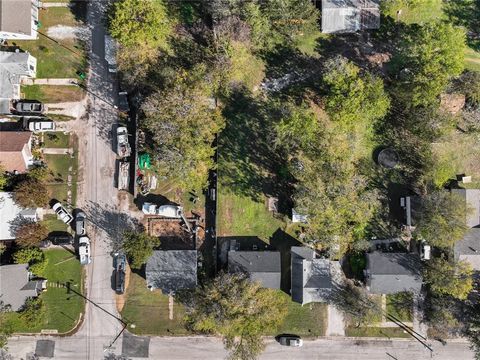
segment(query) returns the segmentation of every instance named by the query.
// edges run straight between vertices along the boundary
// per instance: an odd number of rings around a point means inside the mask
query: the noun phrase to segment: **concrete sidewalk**
[[[73,78],[41,78],[31,79],[27,78],[22,80],[22,85],[53,85],[66,86],[70,86],[75,85],[71,83],[73,82],[77,82],[77,79]]]
[[[57,7],[67,7],[69,6],[69,2],[42,2],[41,6],[42,8]]]
[[[63,155],[72,154],[73,152],[73,148],[43,148],[42,151],[43,154],[59,155]]]

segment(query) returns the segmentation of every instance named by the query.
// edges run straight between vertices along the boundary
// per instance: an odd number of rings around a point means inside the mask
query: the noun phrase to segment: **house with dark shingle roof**
[[[374,294],[392,294],[402,292],[412,292],[416,293],[420,292],[422,284],[421,269],[421,261],[419,255],[415,253],[392,253],[377,251],[366,254],[367,264],[365,273],[367,289]]]
[[[38,13],[39,1],[37,0],[0,0],[0,40],[33,40],[37,38]]]
[[[197,284],[197,250],[155,250],[147,262],[145,271],[147,287],[151,290],[160,289],[163,293],[168,294],[173,293],[179,290],[190,289],[195,288]]]
[[[465,221],[465,224],[470,228],[462,239],[456,242],[454,246],[454,258],[458,261],[464,260],[471,264],[472,268],[475,270],[480,271],[480,189],[451,189],[452,193],[455,194],[465,200],[465,205],[467,208],[467,213]]]
[[[34,298],[38,296],[42,290],[46,288],[46,280],[31,280],[31,274],[28,270],[28,264],[16,264],[12,265],[6,265],[0,266],[0,298],[6,305],[10,305],[12,311],[20,311],[28,298]]]
[[[380,0],[322,0],[322,33],[352,33],[358,31],[370,29],[378,29],[380,25]]]
[[[0,131],[0,164],[5,171],[13,173],[13,172],[24,173],[33,162],[33,156],[31,152],[31,143],[32,133],[27,131]]]
[[[333,287],[331,267],[332,263],[329,259],[316,258],[315,250],[307,247],[294,247],[291,248],[291,292],[292,300],[303,305],[313,302],[326,302],[332,291]]]
[[[233,273],[240,272],[248,274],[251,280],[260,283],[262,287],[268,288],[279,289],[281,284],[281,263],[280,252],[276,251],[228,251],[228,272]]]

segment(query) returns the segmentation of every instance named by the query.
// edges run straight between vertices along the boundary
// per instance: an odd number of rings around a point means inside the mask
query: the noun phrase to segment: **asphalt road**
[[[434,351],[432,355],[415,341],[407,340],[358,340],[338,337],[340,338],[320,339],[304,342],[303,348],[290,348],[281,346],[271,340],[267,341],[266,351],[260,356],[259,360],[393,360],[419,360],[423,359],[452,360],[474,360],[473,354],[465,342],[451,342],[444,346],[438,343],[433,344]],[[157,338],[151,338],[148,353],[149,359],[188,360],[202,359],[217,360],[224,359],[226,354],[221,340],[217,338],[195,337],[179,337],[175,338],[167,337]],[[88,358],[84,346],[85,342],[79,335],[73,337],[61,338],[51,338],[56,340],[54,355],[54,359],[62,359],[83,360]],[[9,345],[9,352],[17,359],[25,359],[26,355],[35,351],[35,339],[31,337],[11,338]],[[96,336],[95,343],[101,344],[109,341],[109,336]],[[121,354],[121,346],[117,345],[112,353]],[[98,353],[96,359],[103,359],[102,355]],[[105,351],[105,356],[111,352]]]
[[[88,93],[90,106],[89,117],[86,121],[84,131],[79,137],[83,142],[80,152],[82,157],[83,177],[82,188],[79,192],[79,205],[86,213],[89,220],[87,229],[92,242],[93,261],[87,268],[87,303],[84,321],[77,334],[57,344],[56,358],[62,358],[64,353],[74,352],[64,358],[103,359],[104,349],[108,348],[122,328],[122,324],[114,317],[119,317],[116,309],[111,282],[113,268],[111,255],[112,249],[112,241],[118,237],[118,194],[114,184],[116,159],[114,148],[113,135],[116,128],[117,112],[113,105],[116,101],[115,77],[108,73],[104,56],[104,38],[105,30],[102,21],[107,3],[103,1],[92,1],[88,4],[87,21],[91,32],[90,55],[90,72],[88,80]],[[64,348],[58,345],[65,344]]]

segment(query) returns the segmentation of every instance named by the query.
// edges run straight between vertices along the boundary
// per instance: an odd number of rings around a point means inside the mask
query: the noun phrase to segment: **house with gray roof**
[[[317,258],[314,250],[307,247],[294,247],[291,248],[291,292],[292,300],[303,305],[313,302],[326,302],[332,291],[333,287],[331,267],[333,263],[327,259]]]
[[[276,251],[228,251],[228,271],[231,273],[235,273],[239,272],[248,274],[248,275],[252,281],[259,282],[261,286],[267,288],[280,289],[281,281],[281,263],[280,252]]]
[[[471,264],[474,270],[480,271],[480,189],[451,189],[452,193],[455,194],[465,200],[465,205],[467,208],[467,213],[465,221],[465,224],[470,228],[462,239],[456,242],[454,246],[454,258],[458,261],[464,260]]]
[[[402,292],[420,292],[422,284],[421,269],[421,263],[419,255],[415,253],[396,253],[376,251],[366,254],[367,264],[365,273],[367,289],[374,294],[392,294]]]
[[[39,0],[0,0],[0,40],[33,40],[37,38],[38,14]]]
[[[14,52],[0,51],[0,114],[10,114],[10,108],[11,100],[16,100],[20,99],[20,85],[23,78],[34,78],[36,75],[37,59],[26,52]]]
[[[28,270],[28,264],[15,264],[13,265],[6,265],[0,266],[0,298],[6,305],[10,305],[12,311],[17,311],[21,310],[27,299],[37,297],[46,286],[46,280],[32,280],[32,275]]]
[[[168,294],[173,293],[179,290],[190,289],[195,288],[197,284],[197,250],[155,250],[147,262],[145,271],[147,287],[151,290],[160,289],[163,293]]]
[[[380,25],[380,0],[322,0],[322,33],[350,33],[370,29],[378,29]]]

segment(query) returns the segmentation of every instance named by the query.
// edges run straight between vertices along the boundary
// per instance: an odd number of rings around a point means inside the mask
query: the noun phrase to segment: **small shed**
[[[378,29],[380,26],[380,0],[322,0],[322,33],[351,33],[364,30],[373,29]]]

